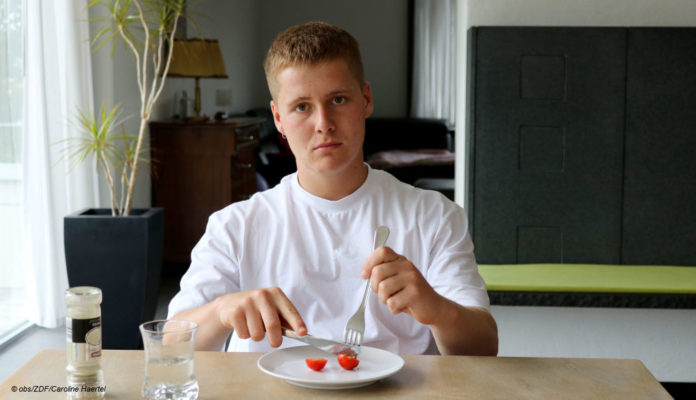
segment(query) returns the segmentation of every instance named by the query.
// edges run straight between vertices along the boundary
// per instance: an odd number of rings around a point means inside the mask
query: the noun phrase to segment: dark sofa
[[[384,169],[402,181],[413,185],[442,191],[448,197],[453,197],[452,185],[441,183],[454,181],[453,127],[444,120],[417,118],[383,118],[371,117],[366,120],[366,135],[363,147],[366,161],[374,168]],[[275,127],[270,109],[259,108],[247,111],[247,115],[265,117],[266,121],[263,125],[260,137],[260,144],[257,154],[257,170],[269,187],[273,187],[284,176],[296,170],[295,160],[287,144]]]

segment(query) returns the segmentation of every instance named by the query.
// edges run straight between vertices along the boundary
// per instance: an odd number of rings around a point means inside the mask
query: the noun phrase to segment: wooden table
[[[200,387],[200,399],[264,398],[273,399],[343,398],[353,397],[389,399],[583,399],[671,399],[669,395],[639,360],[617,359],[522,358],[406,355],[404,368],[395,375],[366,387],[346,390],[323,390],[300,388],[261,372],[255,364],[261,353],[195,352],[195,368]],[[65,350],[45,350],[39,353],[0,385],[0,399],[64,399],[66,394],[50,393],[20,393],[11,391],[13,386],[55,385],[65,386]],[[139,399],[144,365],[144,351],[105,350],[103,354],[103,365],[108,399]]]

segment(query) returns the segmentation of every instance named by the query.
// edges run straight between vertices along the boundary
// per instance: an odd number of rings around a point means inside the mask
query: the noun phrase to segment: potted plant
[[[64,218],[64,245],[70,286],[96,286],[102,288],[103,348],[133,349],[141,346],[138,324],[154,317],[161,271],[163,240],[163,210],[159,208],[132,209],[134,187],[139,167],[146,161],[144,144],[148,122],[164,86],[172,54],[171,48],[180,20],[184,15],[185,0],[93,0],[88,7],[101,6],[106,12],[105,16],[91,20],[104,25],[91,39],[95,50],[111,43],[112,51],[120,41],[135,60],[136,76],[140,96],[139,127],[136,135],[116,132],[121,122],[119,105],[109,108],[103,107],[97,115],[79,110],[76,123],[84,135],[79,138],[69,139],[67,156],[72,162],[95,161],[97,167],[104,175],[109,186],[111,207],[81,210]]]

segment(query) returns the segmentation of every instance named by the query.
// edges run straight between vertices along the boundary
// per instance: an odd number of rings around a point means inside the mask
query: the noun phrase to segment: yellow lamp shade
[[[217,40],[205,39],[186,39],[184,40],[175,40],[174,42],[172,58],[167,75],[171,77],[219,78],[228,78],[221,51]]]

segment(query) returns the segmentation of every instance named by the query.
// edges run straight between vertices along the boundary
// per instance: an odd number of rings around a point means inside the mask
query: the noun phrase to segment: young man
[[[279,131],[286,136],[297,163],[297,172],[285,177],[275,188],[255,194],[251,199],[228,206],[210,217],[206,232],[192,252],[192,264],[181,282],[181,290],[170,303],[169,318],[195,320],[199,325],[196,341],[196,349],[220,350],[233,329],[229,351],[267,351],[274,347],[298,344],[281,336],[280,325],[287,325],[297,332],[341,340],[346,322],[360,304],[364,279],[368,279],[373,293],[368,302],[363,344],[403,354],[434,352],[436,346],[441,354],[497,354],[497,327],[490,313],[486,287],[478,273],[464,210],[437,193],[417,189],[363,163],[362,147],[366,120],[373,108],[371,88],[365,80],[357,41],[344,30],[324,23],[310,23],[293,27],[280,34],[268,50],[265,66],[274,121]],[[392,230],[386,246],[372,250],[374,230],[384,224]]]

